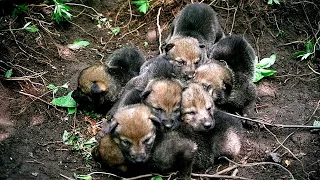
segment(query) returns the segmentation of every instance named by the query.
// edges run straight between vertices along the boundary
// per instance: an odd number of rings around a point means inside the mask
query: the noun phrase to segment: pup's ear
[[[172,49],[175,45],[172,43],[170,43],[164,46],[166,47],[164,48],[166,53]]]
[[[103,127],[102,128],[103,133],[108,134],[113,133],[118,125],[118,124],[114,119],[110,119],[112,120],[106,122],[105,126]]]

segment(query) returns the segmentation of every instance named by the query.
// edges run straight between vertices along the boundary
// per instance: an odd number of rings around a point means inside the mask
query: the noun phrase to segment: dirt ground
[[[29,12],[17,18],[6,16],[0,17],[0,73],[0,179],[58,179],[73,178],[73,173],[82,174],[103,171],[96,162],[90,160],[87,166],[80,152],[71,150],[71,146],[62,144],[62,135],[64,131],[79,131],[85,137],[93,137],[92,132],[83,112],[79,112],[75,115],[68,115],[66,109],[51,107],[52,91],[45,87],[49,84],[61,85],[70,82],[67,92],[75,89],[77,76],[81,69],[103,60],[117,48],[127,45],[137,46],[148,59],[159,54],[158,48],[157,17],[159,7],[163,8],[158,19],[162,28],[162,41],[167,33],[167,28],[174,16],[188,1],[155,1],[146,15],[139,14],[133,4],[130,8],[127,4],[113,12],[104,10],[98,11],[108,18],[112,27],[121,26],[120,33],[114,36],[108,27],[97,28],[96,12],[83,6],[71,5],[73,17],[71,23],[54,24],[50,18],[50,8],[40,5],[29,5]],[[319,37],[320,25],[320,4],[318,0],[308,1],[289,0],[279,5],[269,5],[263,0],[220,1],[209,1],[218,13],[221,24],[226,34],[243,34],[253,46],[259,59],[267,57],[274,53],[278,56],[272,68],[278,71],[275,76],[264,79],[257,84],[259,91],[254,118],[270,123],[300,125],[311,125],[316,120],[320,120],[320,75],[313,71],[320,72],[319,64],[313,63],[308,66],[307,61],[299,61],[291,58],[293,53],[304,49],[304,43],[313,37]],[[291,179],[290,172],[296,180],[309,179],[320,179],[320,137],[319,132],[312,133],[306,128],[283,128],[266,126],[268,128],[257,128],[245,129],[241,155],[236,161],[247,165],[247,167],[239,167],[237,176],[253,179]],[[79,39],[92,43],[82,50],[69,51],[65,46]],[[41,31],[33,33],[22,30],[15,30],[30,21]],[[289,171],[269,162],[274,162],[270,155],[273,151],[280,156],[280,164]],[[206,173],[212,174],[227,167],[217,165]],[[8,80],[3,77],[7,69],[13,69],[12,79]],[[92,175],[96,179],[108,179],[107,175]],[[282,30],[284,35],[276,36]],[[63,95],[61,90],[56,96]],[[95,120],[100,121],[100,116]]]

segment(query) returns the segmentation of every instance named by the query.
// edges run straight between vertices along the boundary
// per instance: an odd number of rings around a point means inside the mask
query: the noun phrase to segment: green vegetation
[[[12,75],[12,69],[9,69],[5,74],[5,78],[10,78]]]
[[[115,28],[110,28],[111,32],[115,35],[118,35],[120,32],[120,27],[113,27]]]
[[[29,9],[29,8],[23,4],[19,5],[17,5],[12,12],[12,17],[15,17],[22,14],[22,12],[30,10]]]
[[[299,51],[293,54],[293,58],[300,58],[302,60],[311,60],[315,59],[315,53],[316,51],[320,51],[319,40],[320,38],[318,38],[317,41],[317,43],[313,43],[312,41],[309,41],[305,43],[305,50],[301,51]]]
[[[268,0],[268,4],[271,5],[274,3],[276,4],[280,4],[279,0]]]
[[[154,176],[156,177],[152,177],[151,180],[162,180],[162,177],[160,176]]]
[[[255,69],[255,73],[253,82],[255,82],[255,83],[259,81],[265,77],[273,75],[276,71],[272,69],[266,69],[264,68],[268,68],[274,64],[276,59],[276,55],[274,54],[273,54],[268,58],[263,58],[259,63],[257,58],[256,57]]]
[[[72,131],[74,132],[69,132],[65,130],[62,136],[63,143],[66,145],[71,145],[73,151],[80,151],[84,159],[86,166],[91,167],[88,161],[93,158],[91,152],[93,148],[97,143],[97,142],[95,139],[95,137],[91,137],[90,139],[86,138],[83,137],[78,130]]]
[[[66,46],[70,49],[75,50],[82,48],[83,48],[90,45],[90,42],[81,40],[77,40],[72,43],[74,44],[69,44]]]
[[[52,14],[52,19],[56,21],[58,23],[59,23],[66,20],[69,21],[71,20],[72,16],[70,13],[71,9],[70,7],[63,2],[63,0],[53,0],[54,4],[55,4],[55,8],[53,13]]]
[[[138,1],[133,1],[131,2],[139,7],[138,10],[140,12],[146,14],[146,12],[147,12],[149,8],[149,3],[152,1],[150,0],[136,0]]]
[[[54,84],[50,84],[46,87],[51,90],[52,90],[53,94],[53,101],[52,99],[51,104],[56,106],[63,107],[67,107],[68,109],[68,114],[74,114],[76,111],[77,104],[73,98],[71,96],[73,91],[69,92],[67,95],[55,98],[55,94],[57,93],[59,89],[67,89],[68,87],[68,83],[63,84],[65,85],[59,86],[55,86]]]

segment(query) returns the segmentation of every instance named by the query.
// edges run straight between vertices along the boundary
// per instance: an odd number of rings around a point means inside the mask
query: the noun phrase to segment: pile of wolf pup
[[[240,120],[224,112],[246,114],[256,100],[256,89],[252,81],[254,70],[254,64],[255,52],[247,41],[241,36],[224,34],[218,21],[216,12],[209,6],[205,4],[188,4],[180,11],[170,27],[170,33],[162,48],[164,52],[158,56],[146,61],[142,53],[134,47],[126,47],[118,49],[109,56],[106,65],[93,65],[81,71],[78,81],[78,87],[72,95],[81,108],[94,110],[107,113],[109,119],[103,123],[101,130],[96,137],[99,143],[92,153],[95,159],[110,171],[127,177],[147,173],[162,173],[177,172],[177,178],[190,179],[192,171],[200,171],[205,170],[212,166],[218,157],[223,156],[234,158],[240,153],[242,124]]]

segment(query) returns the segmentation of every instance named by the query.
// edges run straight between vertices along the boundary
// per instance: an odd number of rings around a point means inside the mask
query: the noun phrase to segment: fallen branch
[[[280,164],[275,163],[271,162],[260,162],[254,163],[240,164],[227,158],[228,157],[221,157],[234,164],[238,167],[251,167],[261,165],[273,165],[278,166],[283,169],[287,172],[288,172],[291,178],[291,179],[295,179],[292,173],[286,168]]]
[[[231,116],[242,119],[257,123],[263,124],[263,125],[276,127],[285,128],[301,128],[316,129],[320,129],[320,127],[315,126],[299,125],[290,125],[278,124],[274,124],[258,120],[256,120],[249,118],[241,116],[240,116],[226,112],[222,112],[224,113]]]
[[[229,179],[233,179],[248,180],[253,180],[251,179],[237,176],[219,175],[215,175],[217,174],[212,175],[208,174],[199,174],[191,173],[192,176],[197,177],[202,177],[217,178]]]

